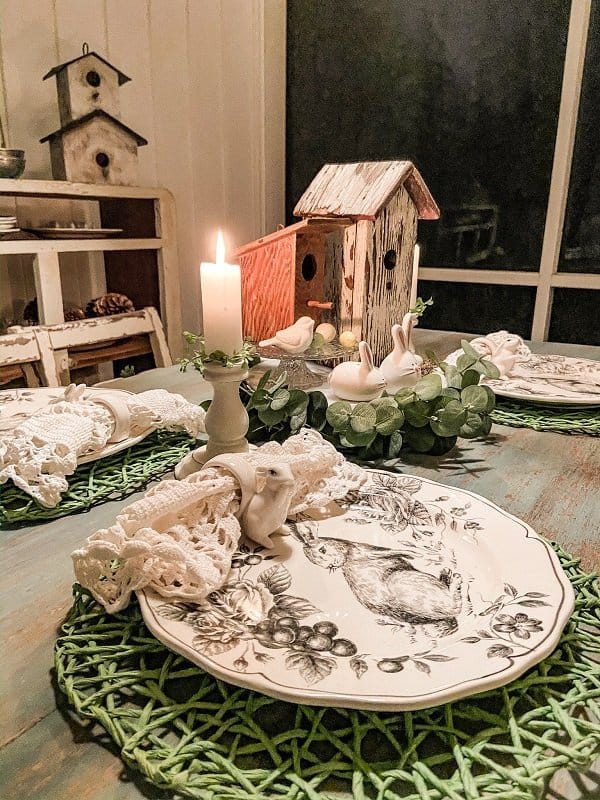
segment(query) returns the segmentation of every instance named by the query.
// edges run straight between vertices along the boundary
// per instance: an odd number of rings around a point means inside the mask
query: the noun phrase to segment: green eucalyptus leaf
[[[430,451],[434,445],[435,441],[435,436],[428,426],[419,428],[407,427],[404,432],[404,443],[416,452],[426,453]]]
[[[445,424],[438,419],[432,419],[429,424],[431,429],[433,433],[440,437],[449,437],[457,434],[459,429],[454,426]]]
[[[434,372],[420,379],[412,388],[417,397],[422,400],[432,400],[440,394],[442,390],[442,381],[440,376]]]
[[[462,375],[458,368],[454,365],[444,364],[443,369],[444,375],[446,379],[447,388],[456,389],[462,388]]]
[[[349,428],[344,434],[344,437],[348,443],[352,446],[368,447],[372,444],[376,437],[376,431],[373,429],[361,432]]]
[[[394,399],[398,407],[402,409],[411,404],[417,400],[417,398],[414,392],[413,388],[408,387],[400,390],[395,394]]]
[[[456,435],[460,426],[467,420],[467,411],[463,406],[459,400],[449,400],[451,401],[436,413],[438,417],[445,425],[457,427],[455,433],[449,435]]]
[[[480,361],[481,368],[486,377],[493,379],[498,379],[500,376],[500,372],[496,365],[487,359],[483,358]]]
[[[289,392],[289,400],[285,407],[286,413],[291,416],[304,412],[308,408],[309,399],[308,395],[304,391],[297,389],[291,389]]]
[[[394,408],[398,408],[396,402],[394,398],[386,395],[371,401],[371,405],[376,409],[382,406],[389,406]]]
[[[306,411],[290,416],[290,429],[292,433],[294,433],[301,429],[306,423],[307,419]]]
[[[274,411],[278,411],[285,408],[290,399],[290,392],[284,388],[280,388],[275,392],[273,396],[270,404],[270,408]]]
[[[472,369],[468,369],[462,374],[461,388],[465,388],[474,385],[478,385],[481,377],[480,373],[476,370]]]
[[[346,401],[339,401],[331,404],[326,411],[326,419],[335,431],[343,431],[348,427],[350,416],[352,412],[352,407],[350,403]]]
[[[418,400],[403,409],[406,421],[416,428],[423,427],[428,424],[430,415],[430,409],[428,403]]]
[[[452,387],[447,387],[442,390],[442,397],[447,397],[453,399],[460,399],[460,390],[457,386],[456,388]]]
[[[268,427],[272,427],[279,424],[285,419],[286,415],[284,409],[274,410],[269,407],[265,408],[259,408],[257,411],[259,419]]]
[[[457,357],[456,366],[459,371],[463,372],[467,370],[472,367],[477,368],[475,365],[479,364],[478,358],[475,358],[472,356],[464,353]]]
[[[482,424],[481,429],[480,436],[486,436],[490,433],[492,426],[492,419],[487,413],[482,416]]]
[[[397,458],[400,454],[403,443],[403,439],[402,434],[399,430],[395,430],[392,434],[389,439],[388,448],[388,458]]]
[[[461,427],[459,433],[460,436],[466,439],[471,439],[476,438],[481,435],[482,427],[482,417],[479,413],[468,412],[466,421]]]
[[[480,412],[486,410],[488,403],[488,396],[484,387],[471,385],[462,390],[461,395],[461,403],[469,410],[473,412]]]
[[[322,349],[325,343],[325,339],[322,334],[318,333],[314,333],[312,341],[310,347],[310,349],[318,351]]]
[[[472,357],[476,360],[480,359],[481,354],[476,350],[472,346],[467,340],[463,339],[461,342],[461,348],[465,354]]]
[[[308,405],[307,414],[310,426],[314,428],[318,431],[322,431],[327,423],[327,419],[326,415],[328,406],[327,398],[320,392],[315,391],[308,394]]]
[[[488,400],[487,404],[484,410],[484,412],[488,414],[495,408],[496,402],[496,397],[493,391],[490,387],[484,385],[482,388],[486,391],[487,396]]]
[[[376,411],[369,403],[357,403],[352,410],[350,417],[350,425],[353,431],[357,433],[363,433],[368,431],[372,431],[376,423]]]
[[[393,406],[387,405],[379,405],[376,410],[376,421],[375,428],[378,433],[383,436],[388,436],[401,427],[404,421],[404,414],[394,403]]]

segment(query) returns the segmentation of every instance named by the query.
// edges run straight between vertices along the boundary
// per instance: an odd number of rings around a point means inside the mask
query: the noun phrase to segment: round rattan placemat
[[[169,471],[198,443],[186,433],[175,433],[158,430],[136,445],[114,455],[81,465],[68,479],[69,488],[63,495],[59,504],[53,508],[45,508],[24,492],[12,484],[0,486],[0,522],[4,527],[48,521],[77,512],[86,511],[99,504],[108,500],[122,499],[143,488],[153,479],[157,478]]]
[[[136,603],[115,617],[108,614],[80,587],[75,586],[75,601],[56,646],[57,682],[79,717],[98,721],[115,741],[124,761],[154,784],[179,796],[207,800],[247,800],[253,798],[284,800],[331,800],[345,795],[361,800],[537,800],[550,777],[563,766],[584,770],[600,749],[600,589],[597,576],[583,573],[578,562],[556,547],[564,569],[577,591],[576,608],[554,653],[519,679],[502,688],[428,710],[399,713],[377,713],[293,705],[223,683],[167,649],[147,631]]]
[[[566,434],[585,434],[593,436],[600,436],[600,408],[575,409],[558,406],[543,406],[496,398],[496,406],[491,415],[493,422],[514,427],[525,427],[540,431],[556,432]]]

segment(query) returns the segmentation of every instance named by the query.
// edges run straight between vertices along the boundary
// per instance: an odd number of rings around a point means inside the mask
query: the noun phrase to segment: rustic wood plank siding
[[[374,224],[371,250],[373,267],[368,272],[365,283],[363,336],[370,344],[377,364],[392,350],[391,326],[395,323],[400,323],[410,304],[414,247],[416,240],[417,218],[417,210],[407,190],[403,186],[381,213]],[[387,252],[393,250],[396,254],[396,265],[392,270],[384,267],[384,258]]]
[[[242,279],[242,299],[243,333],[255,342],[272,336],[275,332],[292,324],[294,320],[295,251],[297,238],[293,235],[277,239],[268,245],[248,252],[239,257]]]

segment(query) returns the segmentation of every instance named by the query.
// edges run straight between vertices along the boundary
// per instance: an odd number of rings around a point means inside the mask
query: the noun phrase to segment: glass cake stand
[[[351,356],[357,352],[357,348],[346,348],[336,343],[327,343],[318,348],[311,347],[301,354],[290,354],[275,346],[259,347],[258,352],[262,357],[279,360],[279,365],[273,368],[271,372],[271,380],[275,381],[281,374],[286,373],[288,387],[305,390],[322,386],[325,381],[325,376],[323,372],[315,372],[308,368],[307,362],[328,362],[338,361]]]

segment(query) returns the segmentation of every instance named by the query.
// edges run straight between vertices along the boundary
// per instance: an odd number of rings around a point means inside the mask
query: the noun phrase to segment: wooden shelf
[[[41,239],[0,241],[0,255],[33,254],[44,252],[89,252],[112,251],[152,250],[160,250],[164,245],[164,240],[160,238],[135,238],[127,239],[103,238],[101,239]]]
[[[102,347],[74,349],[68,350],[69,365],[70,369],[81,368],[119,359],[131,358],[137,356],[152,353],[149,337],[142,335],[119,341],[118,343],[108,344]]]
[[[106,198],[163,199],[168,198],[172,200],[172,195],[167,189],[156,187],[141,187],[72,183],[67,181],[8,179],[0,179],[0,195],[39,197],[41,195],[48,197],[96,200]]]

